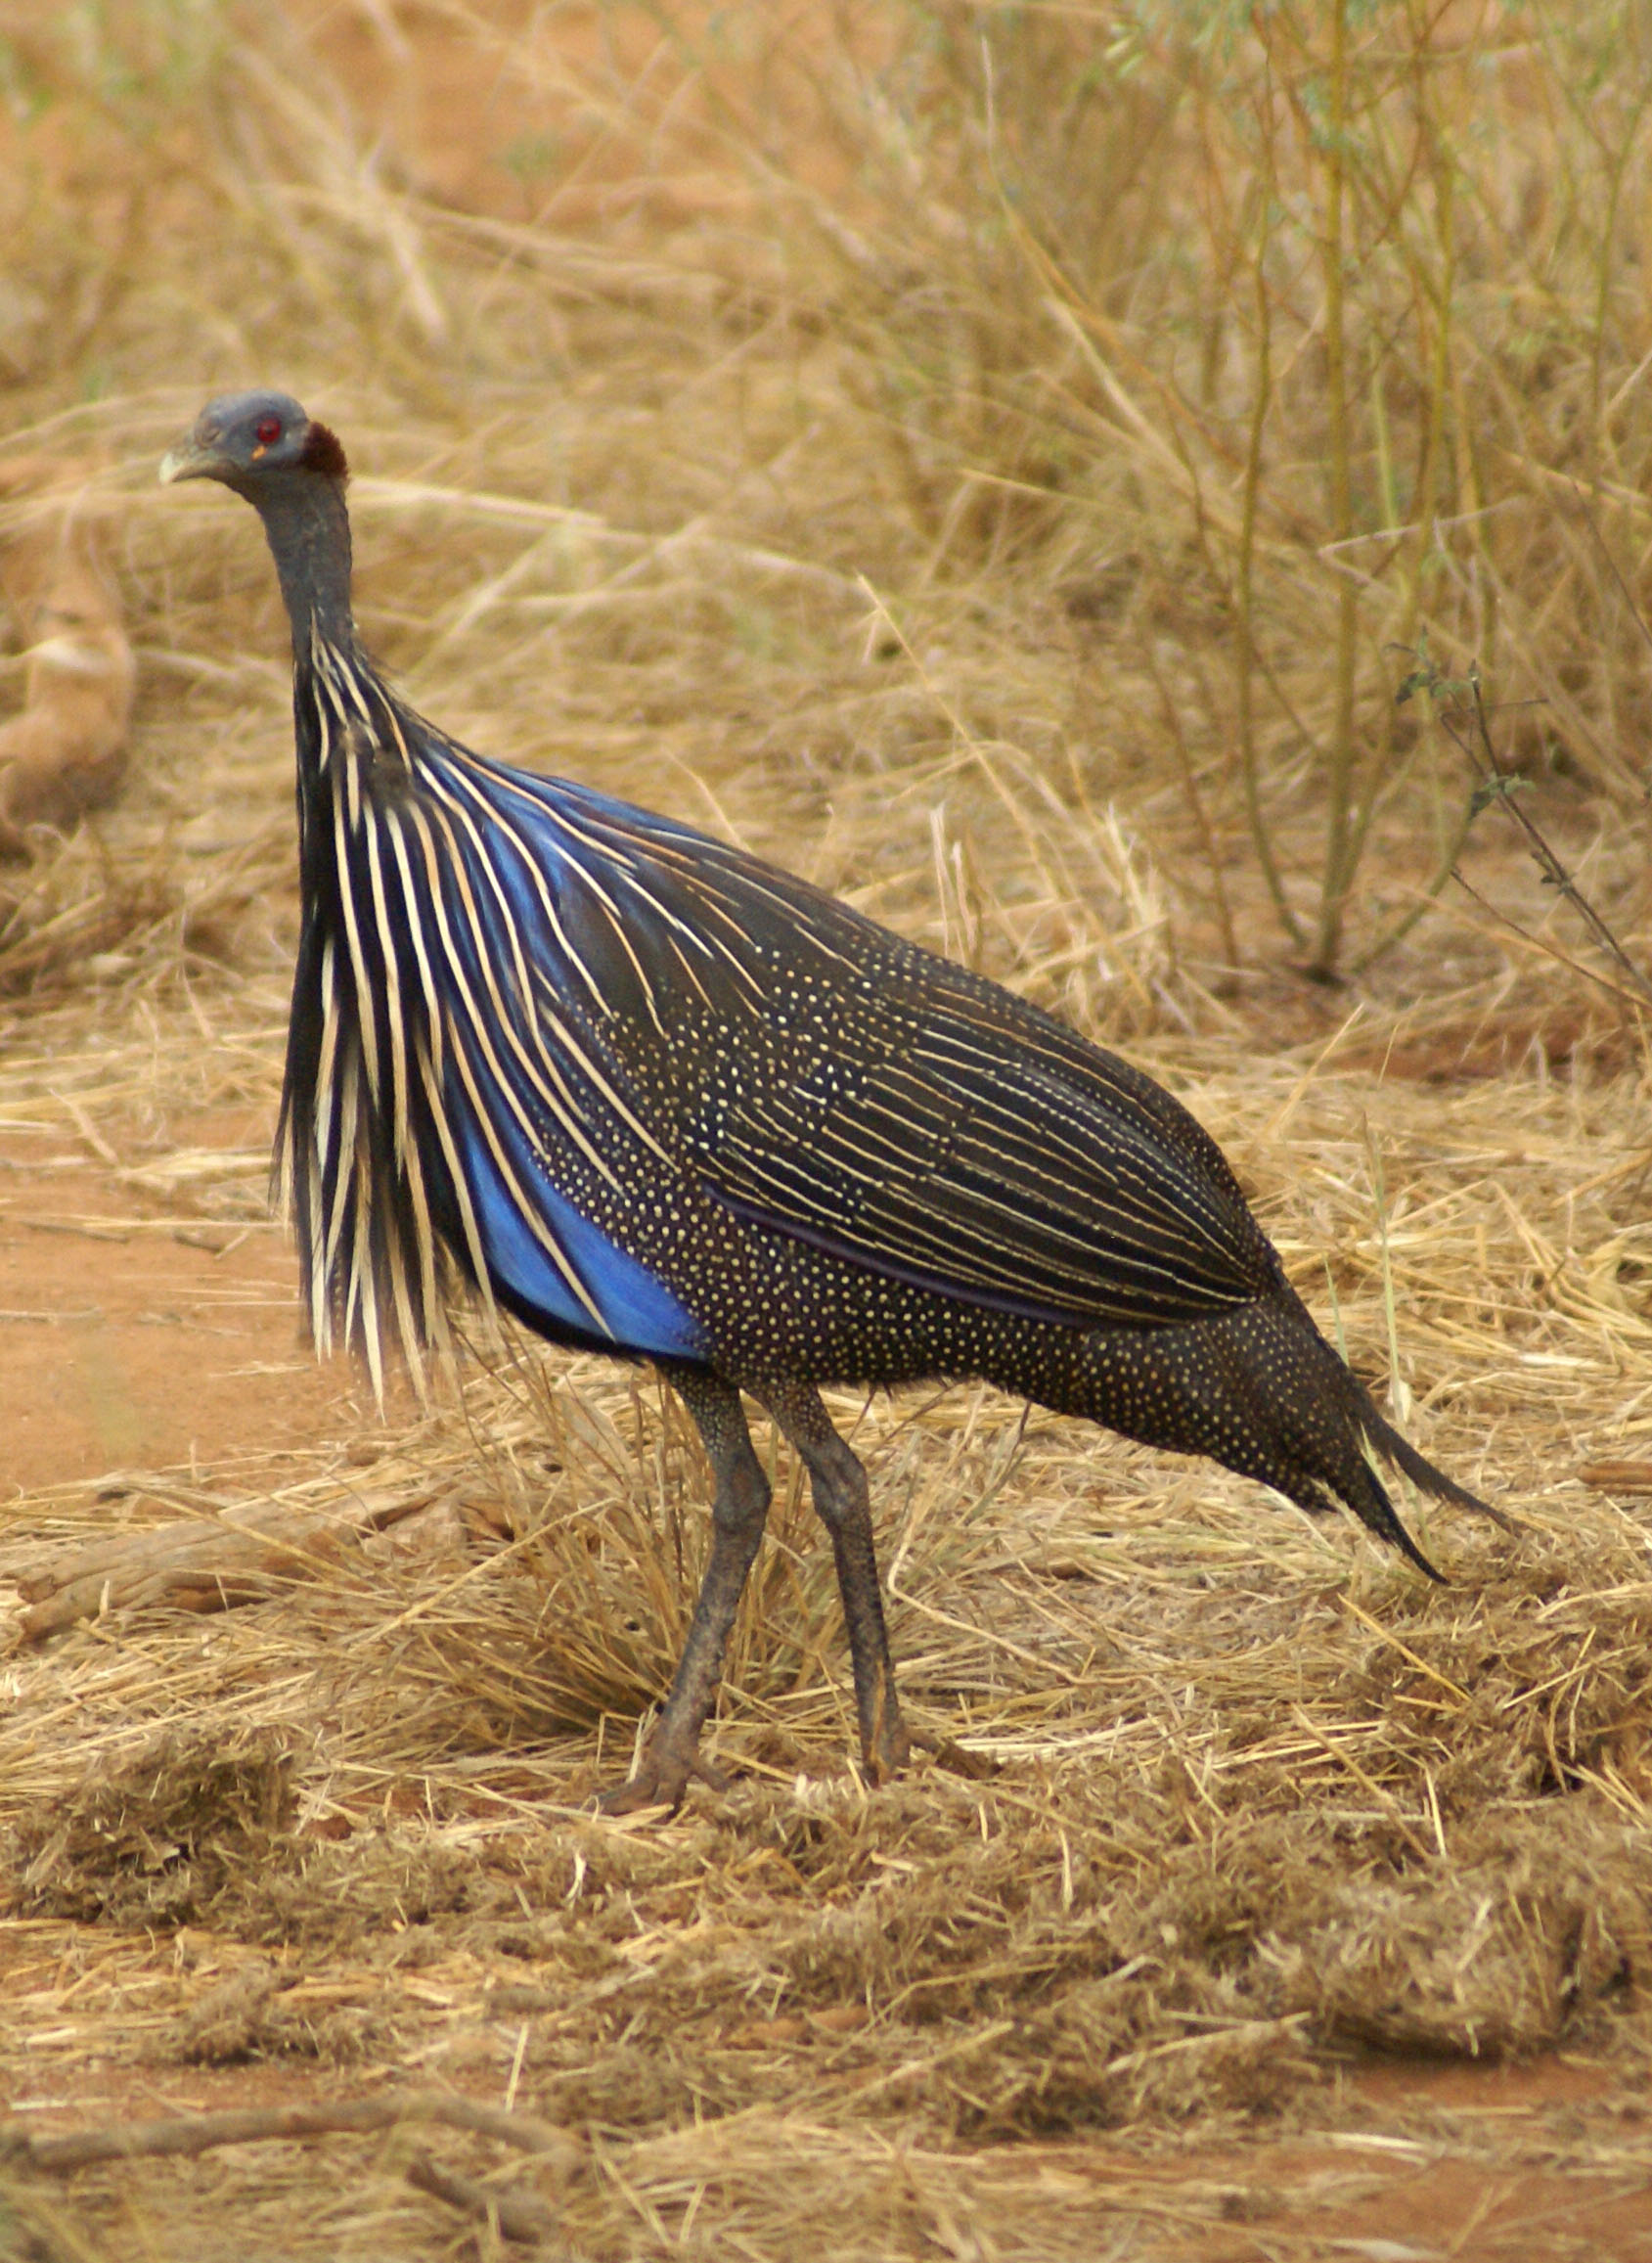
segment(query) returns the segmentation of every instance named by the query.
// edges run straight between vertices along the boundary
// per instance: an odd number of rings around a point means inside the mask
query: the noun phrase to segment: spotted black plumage
[[[737,1602],[762,1534],[769,1487],[750,1445],[739,1392],[760,1400],[802,1455],[836,1551],[867,1763],[881,1776],[908,1755],[879,1600],[864,1471],[828,1422],[817,1386],[972,1376],[1158,1446],[1205,1454],[1315,1510],[1337,1500],[1428,1571],[1363,1453],[1367,1441],[1434,1495],[1483,1508],[1400,1438],[1312,1324],[1216,1144],[1159,1085],[1044,1014],[737,850],[584,787],[488,763],[415,714],[377,674],[353,629],[343,450],[288,396],[257,391],[211,402],[161,475],[216,477],[256,506],[271,544],[292,626],[302,922],[278,1147],[317,1342],[347,1338],[380,1377],[387,1342],[420,1370],[453,1297],[470,1291],[556,1341],[657,1360],[700,1426],[716,1479],[713,1555],[671,1697],[620,1806],[679,1796],[692,1772]]]

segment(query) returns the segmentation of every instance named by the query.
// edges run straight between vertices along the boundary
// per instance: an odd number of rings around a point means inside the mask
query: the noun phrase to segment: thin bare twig
[[[1545,882],[1573,907],[1592,939],[1644,1001],[1652,1004],[1652,981],[1630,959],[1610,928],[1583,893],[1537,824],[1520,804],[1515,791],[1522,782],[1500,764],[1491,737],[1482,681],[1477,667],[1467,677],[1474,715],[1473,740],[1458,730],[1449,709],[1441,709],[1440,722],[1473,765],[1477,742],[1483,782],[1478,792],[1485,804],[1495,800],[1522,833]]]
[[[502,2238],[522,2244],[536,2244],[548,2237],[556,2226],[554,2212],[537,2193],[522,2187],[496,2188],[443,2168],[428,2155],[418,2155],[407,2169],[408,2182],[469,2217],[493,2224]]]
[[[227,2110],[94,2128],[51,2137],[7,2129],[0,2138],[0,2158],[19,2160],[35,2169],[63,2174],[112,2159],[195,2156],[220,2147],[332,2135],[372,2133],[409,2122],[430,2122],[483,2136],[558,2162],[558,2173],[569,2173],[581,2157],[581,2149],[568,2133],[545,2121],[442,2093],[408,2092],[378,2099],[335,2101],[326,2104]]]

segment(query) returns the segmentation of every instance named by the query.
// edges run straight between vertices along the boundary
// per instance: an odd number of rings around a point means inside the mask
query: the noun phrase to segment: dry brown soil
[[[321,1438],[371,1443],[377,1419],[347,1365],[317,1366],[298,1336],[292,1251],[272,1223],[204,1220],[179,1212],[71,1138],[13,1133],[0,1138],[1,1425],[8,1485],[36,1489],[136,1466],[189,1465],[207,1475],[253,1455],[278,1478],[284,1452],[308,1453]],[[1640,2080],[1622,2066],[1549,2057],[1514,2066],[1396,2060],[1347,2068],[1335,2133],[1210,2147],[1189,2139],[1149,2150],[1087,2137],[1025,2148],[1042,2189],[1057,2200],[1128,2185],[1125,2221],[1152,2231],[1151,2254],[1241,2263],[1258,2256],[1362,2255],[1374,2263],[1430,2263],[1444,2257],[1541,2263],[1552,2257],[1652,2258],[1652,2188],[1644,2177],[1598,2165],[1601,2146],[1652,2119]],[[0,2098],[42,2131],[352,2094],[348,2076],[271,2064],[188,2068],[162,2034],[153,2065],[129,2044],[114,2057],[0,2050]],[[490,2104],[500,2099],[513,2023],[435,2029],[440,2079]],[[245,1151],[257,1147],[263,1127],[250,1110],[219,1110],[173,1128],[184,1149]],[[37,1986],[39,1953],[77,1959],[55,1924],[0,1928],[0,1956]],[[115,2002],[140,1969],[116,1946]],[[1117,2215],[1097,2214],[1097,2239],[1111,2238]]]
[[[171,1216],[85,1148],[57,1138],[0,1131],[0,1464],[8,1489],[33,1491],[125,1467],[213,1466],[226,1456],[308,1446],[363,1421],[358,1380],[346,1364],[319,1366],[300,1339],[292,1256],[278,1228],[264,1220],[217,1222]],[[200,1148],[231,1151],[262,1146],[268,1128],[246,1115],[218,1112],[189,1127]]]

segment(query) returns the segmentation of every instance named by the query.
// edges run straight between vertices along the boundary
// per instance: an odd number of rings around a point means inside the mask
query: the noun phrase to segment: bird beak
[[[213,450],[201,443],[193,431],[172,447],[160,462],[158,476],[162,484],[171,484],[185,479],[215,475],[219,467]]]

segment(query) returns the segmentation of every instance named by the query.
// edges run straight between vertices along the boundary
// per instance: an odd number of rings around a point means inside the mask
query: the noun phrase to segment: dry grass
[[[423,706],[486,749],[577,774],[729,833],[1066,1013],[1183,1089],[1235,1160],[1298,1282],[1430,1455],[1511,1511],[1512,1538],[1412,1505],[1448,1590],[1209,1467],[1174,1463],[970,1388],[835,1408],[871,1466],[906,1697],[987,1771],[860,1786],[830,1564],[782,1452],[773,1535],[737,1634],[717,1748],[743,1780],[669,1824],[620,1828],[588,1812],[668,1675],[703,1557],[705,1476],[689,1427],[648,1378],[534,1352],[469,1370],[462,1401],[316,1451],[284,1496],[315,1516],[418,1498],[429,1504],[289,1594],[219,1618],[134,1613],[6,1659],[0,1745],[10,2071],[126,2102],[238,2079],[281,2098],[433,2082],[524,2107],[576,2133],[581,2165],[550,2186],[569,2255],[1180,2256],[1295,2252],[1314,2183],[1262,2199],[1247,2169],[1165,2183],[1166,2152],[1358,2124],[1343,2071],[1368,2053],[1586,2055],[1632,2085],[1652,2044],[1652,1573],[1645,1495],[1583,1483],[1586,1464],[1652,1460],[1646,1050],[1637,1017],[1489,807],[1437,904],[1343,990],[1302,981],[1333,898],[1338,730],[1347,730],[1344,964],[1418,911],[1464,827],[1471,782],[1451,742],[1392,708],[1403,645],[1488,673],[1499,755],[1634,959],[1652,963],[1643,776],[1645,649],[1591,525],[1644,607],[1651,316],[1624,243],[1649,186],[1636,28],[1604,9],[1357,12],[1347,89],[1343,378],[1326,365],[1322,11],[1270,11],[1268,40],[1070,10],[346,9],[326,17],[150,3],[46,29],[9,12],[6,226],[20,248],[0,318],[16,445],[103,447],[141,677],[134,780],[122,807],[38,864],[0,872],[1,1124],[88,1130],[164,1205],[245,1217],[257,1167],[199,1154],[202,1111],[274,1098],[294,917],[283,623],[248,515],[153,485],[159,449],[218,386],[274,378],[338,424],[352,451],[363,625]],[[86,2172],[66,2198],[0,2165],[0,2254],[372,2257],[502,2251],[406,2182],[399,2138]],[[74,1541],[244,1508],[272,1486],[255,1456],[8,1500],[0,1558],[16,1576]],[[1626,2118],[1496,2157],[1645,2176],[1645,2134]]]

